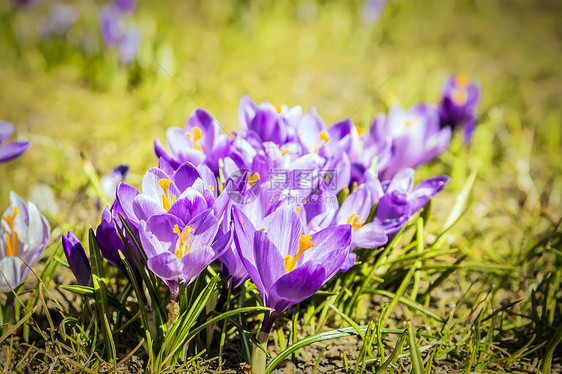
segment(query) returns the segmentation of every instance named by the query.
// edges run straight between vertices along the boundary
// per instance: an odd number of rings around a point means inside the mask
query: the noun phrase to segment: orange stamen
[[[254,175],[250,175],[248,179],[248,183],[252,186],[260,179],[259,173],[256,172]]]
[[[470,83],[470,78],[468,75],[464,74],[458,74],[455,78],[456,83],[460,86],[467,87]]]
[[[348,225],[349,223],[352,227],[352,230],[355,229],[359,228],[363,225],[360,223],[358,223],[359,217],[357,213],[353,213],[350,217],[347,222]]]
[[[466,103],[467,99],[467,93],[466,89],[462,88],[457,88],[459,89],[454,89],[452,97],[454,102],[458,105],[462,105]]]
[[[193,130],[193,135],[188,132],[184,135],[187,137],[193,140],[193,147],[198,150],[202,152],[203,151],[201,146],[198,144],[196,143],[202,138],[201,135],[201,131],[198,127],[194,127]]]
[[[162,203],[165,210],[168,211],[171,209],[171,205],[176,202],[176,196],[172,194],[172,202],[170,202],[170,199],[168,193],[168,189],[170,185],[171,181],[167,179],[163,178],[159,180],[158,185],[161,186],[164,191],[164,193],[162,197]]]
[[[299,249],[293,258],[290,254],[286,258],[285,256],[284,262],[286,269],[286,273],[288,273],[294,269],[296,264],[301,256],[307,250],[315,246],[315,244],[313,243],[310,235],[301,235],[299,242]]]
[[[361,136],[365,133],[365,129],[358,126],[356,126],[357,131],[359,136]]]
[[[319,138],[325,142],[325,143],[329,142],[330,138],[327,132],[326,131],[322,131],[319,136]]]
[[[20,213],[19,208],[11,207],[12,211],[11,215],[2,217],[7,223],[10,229],[11,233],[7,233],[6,244],[6,256],[18,256],[18,238],[17,234],[14,230],[13,224],[15,219]]]
[[[274,105],[275,109],[276,110],[278,114],[280,114],[282,110],[282,107],[278,105]]]
[[[190,232],[191,234],[195,230],[188,226],[186,226],[183,234],[181,233],[177,224],[173,227],[173,232],[178,235],[179,241],[178,246],[175,253],[177,257],[181,260],[183,256],[187,255],[189,249],[189,245],[187,243],[189,236]]]

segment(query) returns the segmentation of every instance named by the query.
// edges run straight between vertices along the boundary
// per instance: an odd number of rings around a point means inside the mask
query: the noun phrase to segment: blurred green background
[[[79,18],[64,34],[46,38],[40,36],[36,25],[50,4],[47,0],[24,8],[6,0],[0,6],[0,118],[15,123],[17,139],[33,141],[30,150],[17,160],[0,166],[0,200],[6,206],[10,189],[25,197],[46,198],[33,189],[40,183],[51,187],[58,210],[47,212],[55,225],[95,225],[98,215],[95,195],[84,172],[83,154],[102,176],[121,162],[131,166],[128,182],[138,187],[146,168],[157,165],[152,146],[154,137],[164,141],[167,126],[181,126],[199,104],[211,112],[227,131],[238,129],[238,101],[246,93],[257,102],[268,101],[275,104],[302,105],[305,110],[315,105],[327,124],[349,116],[360,126],[368,127],[375,114],[398,102],[405,108],[422,101],[438,102],[441,85],[451,72],[466,73],[480,81],[483,89],[479,125],[471,148],[463,149],[457,136],[440,161],[422,169],[416,179],[440,173],[452,174],[452,183],[434,205],[451,206],[472,170],[479,172],[474,197],[480,197],[458,232],[458,246],[477,257],[479,248],[494,249],[488,253],[501,262],[524,236],[542,231],[560,214],[562,197],[561,127],[562,69],[561,1],[386,1],[378,20],[365,20],[364,1],[141,1],[129,19],[140,27],[143,37],[135,64],[120,67],[115,51],[106,49],[100,38],[98,12],[105,3],[86,0],[66,3],[75,7]],[[544,226],[536,220],[546,216]]]

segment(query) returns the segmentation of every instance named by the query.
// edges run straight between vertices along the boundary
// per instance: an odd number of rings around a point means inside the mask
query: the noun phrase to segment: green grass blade
[[[408,322],[408,338],[412,368],[411,373],[420,374],[425,374],[425,371],[422,359],[421,358],[421,354],[416,338],[416,332],[414,328],[410,322]]]
[[[547,350],[543,361],[541,367],[541,372],[544,374],[551,374],[551,368],[552,362],[556,348],[562,341],[562,323],[556,331],[555,335],[551,340],[547,347]]]
[[[428,309],[419,303],[411,300],[405,297],[399,297],[399,302],[413,309],[418,311],[439,322],[445,322],[444,318],[432,311]],[[376,289],[368,289],[367,292],[387,297],[392,300],[396,298],[396,295],[393,293],[388,291]]]
[[[357,335],[356,329],[352,327],[344,328],[332,330],[307,337],[298,341],[297,343],[293,344],[283,351],[278,354],[266,367],[265,373],[267,374],[274,370],[276,366],[289,356],[294,352],[301,348],[314,343],[322,341],[335,339],[352,335]],[[395,329],[387,329],[381,329],[381,333],[402,334],[405,330]],[[359,326],[359,330],[363,335],[367,330],[368,326]]]

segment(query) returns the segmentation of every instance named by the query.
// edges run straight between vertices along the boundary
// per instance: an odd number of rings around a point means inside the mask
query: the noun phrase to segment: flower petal
[[[173,254],[169,252],[163,252],[153,257],[148,258],[147,264],[150,270],[154,272],[157,276],[164,280],[173,280],[178,278],[182,273],[183,265],[181,261]]]
[[[0,146],[0,162],[8,161],[13,159],[25,152],[29,148],[31,144],[30,142],[13,142]]]

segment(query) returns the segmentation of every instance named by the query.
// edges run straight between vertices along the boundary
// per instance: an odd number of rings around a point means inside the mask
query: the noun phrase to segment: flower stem
[[[258,347],[254,345],[252,356],[252,361],[251,366],[254,374],[264,374],[266,365],[266,353]],[[262,330],[261,329],[257,335],[257,339],[264,349],[267,350],[267,346],[269,335],[269,330],[268,332]]]

